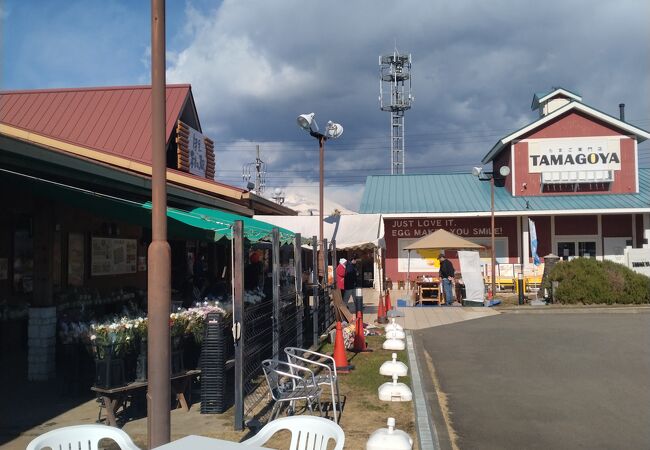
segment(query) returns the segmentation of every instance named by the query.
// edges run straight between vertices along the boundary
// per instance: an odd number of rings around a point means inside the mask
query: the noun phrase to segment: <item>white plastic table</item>
[[[154,450],[238,450],[269,450],[267,447],[248,446],[241,443],[206,437],[194,435],[191,435],[155,448]]]

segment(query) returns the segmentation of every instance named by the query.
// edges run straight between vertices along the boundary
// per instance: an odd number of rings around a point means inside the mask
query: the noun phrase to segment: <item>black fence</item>
[[[271,252],[273,269],[272,280],[272,299],[265,298],[262,302],[255,304],[241,301],[239,305],[234,300],[235,368],[235,403],[234,428],[239,431],[245,427],[257,428],[267,421],[272,408],[271,397],[261,364],[264,359],[286,359],[283,349],[289,345],[307,348],[320,344],[320,339],[334,323],[333,307],[327,290],[312,282],[309,286],[303,286],[302,279],[303,268],[301,239],[298,234],[293,245],[281,245],[274,229]],[[244,245],[237,243],[235,238],[234,245]],[[280,271],[281,266],[285,272]]]

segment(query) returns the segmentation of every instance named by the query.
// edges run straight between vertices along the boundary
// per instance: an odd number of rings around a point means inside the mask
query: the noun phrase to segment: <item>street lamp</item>
[[[281,205],[284,203],[285,199],[285,194],[281,188],[277,187],[276,187],[272,196],[272,198],[277,204]]]
[[[490,181],[491,199],[491,279],[491,292],[493,296],[496,294],[496,277],[495,232],[495,216],[494,195],[495,179],[501,180],[510,174],[510,168],[507,166],[501,166],[498,173],[490,172],[486,172],[480,167],[474,167],[472,170],[472,175],[483,181]]]
[[[319,141],[319,165],[320,169],[319,184],[319,244],[321,251],[324,251],[323,244],[323,235],[324,207],[323,203],[324,199],[324,144],[327,139],[335,139],[341,136],[343,132],[343,128],[340,124],[328,121],[325,133],[320,133],[318,126],[314,119],[315,113],[299,115],[297,119],[298,126],[302,128]]]

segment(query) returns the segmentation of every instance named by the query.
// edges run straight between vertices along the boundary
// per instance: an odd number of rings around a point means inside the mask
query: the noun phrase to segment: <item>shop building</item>
[[[494,212],[491,207],[491,184],[469,173],[378,176],[368,176],[360,209],[361,213],[383,214],[386,250],[386,276],[394,281],[405,281],[407,272],[407,253],[403,248],[420,237],[442,228],[485,246],[481,253],[485,274],[490,274],[491,214],[495,216],[495,249],[498,274],[522,271],[526,274],[535,274],[542,269],[535,265],[531,254],[530,225],[534,224],[537,240],[537,253],[540,257],[552,253],[566,259],[585,256],[622,262],[625,247],[641,248],[648,245],[650,237],[650,169],[639,167],[639,144],[650,137],[650,133],[625,121],[623,104],[618,117],[599,111],[585,104],[580,96],[566,89],[555,88],[549,92],[533,96],[532,110],[539,112],[539,117],[528,125],[502,138],[490,149],[482,160],[494,182]],[[412,280],[421,274],[437,274],[436,250],[412,252],[410,270]],[[458,267],[454,252],[450,252],[452,261]]]
[[[125,303],[141,300],[146,306],[147,248],[151,238],[151,90],[149,86],[136,86],[0,92],[0,187],[3,193],[3,213],[0,217],[0,342],[4,367],[12,367],[18,378],[45,379],[52,377],[54,337],[27,327],[29,308],[47,310],[49,328],[51,318],[96,307],[98,313],[119,312]],[[218,153],[212,140],[204,136],[190,85],[169,85],[166,92],[167,118],[167,148],[168,235],[172,253],[172,300],[184,303],[192,302],[192,279],[197,269],[209,276],[228,281],[231,275],[231,253],[228,239],[232,222],[239,220],[256,233],[256,240],[271,232],[272,226],[251,219],[254,214],[296,214],[291,210],[250,192],[213,180]],[[37,371],[26,370],[26,360],[36,360],[36,353],[30,346],[37,340],[49,348],[37,356],[46,369]]]

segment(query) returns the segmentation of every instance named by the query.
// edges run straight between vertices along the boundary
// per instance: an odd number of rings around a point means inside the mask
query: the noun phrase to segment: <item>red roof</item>
[[[88,148],[105,152],[151,165],[152,161],[150,124],[151,120],[151,86],[128,86],[126,87],[107,87],[15,91],[0,91],[0,122],[51,138]],[[191,88],[189,84],[166,86],[166,135],[168,141],[186,103],[191,97]]]

